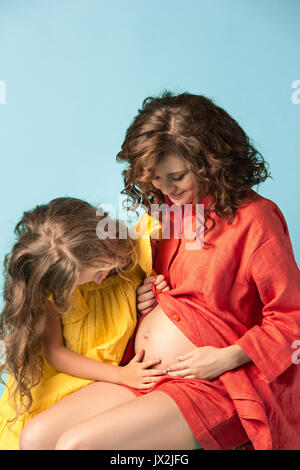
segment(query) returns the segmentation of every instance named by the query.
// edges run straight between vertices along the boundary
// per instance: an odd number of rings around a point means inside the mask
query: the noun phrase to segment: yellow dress
[[[118,365],[122,357],[129,339],[133,333],[136,323],[136,288],[141,284],[144,277],[150,275],[152,271],[152,258],[149,232],[153,230],[153,222],[150,223],[150,217],[145,213],[139,223],[139,228],[142,235],[137,242],[138,263],[133,271],[131,264],[125,271],[125,275],[131,282],[125,280],[116,274],[104,279],[101,284],[89,283],[79,286],[74,290],[70,310],[62,321],[63,334],[66,347],[87,357],[111,364]],[[29,411],[21,415],[14,424],[6,422],[15,416],[15,410],[10,400],[7,385],[0,399],[0,450],[19,450],[19,437],[24,426],[33,417],[56,403],[63,398],[94,381],[76,377],[57,371],[43,358],[44,363],[42,378],[39,384],[31,389],[33,403]],[[6,383],[10,386],[15,383],[13,376],[8,376]]]

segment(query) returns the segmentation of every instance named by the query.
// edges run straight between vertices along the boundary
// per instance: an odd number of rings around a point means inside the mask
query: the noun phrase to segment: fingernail
[[[177,357],[177,361],[178,359],[179,361],[183,359],[182,358],[184,357],[181,356]]]

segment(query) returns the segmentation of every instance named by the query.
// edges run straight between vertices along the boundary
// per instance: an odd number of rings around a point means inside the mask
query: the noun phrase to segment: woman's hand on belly
[[[231,346],[222,348],[218,348],[211,346],[198,347],[176,359],[178,362],[174,363],[167,367],[168,376],[191,378],[197,378],[207,380],[212,380],[218,377],[225,372],[233,369],[250,361],[252,361],[238,345],[233,345]]]
[[[119,383],[125,385],[133,387],[137,389],[148,389],[152,387],[154,383],[160,379],[161,377],[166,375],[166,371],[161,370],[157,369],[151,369],[151,367],[156,366],[162,361],[160,359],[148,360],[141,362],[143,360],[145,352],[144,350],[140,350],[129,363],[125,366],[120,367],[120,379]]]

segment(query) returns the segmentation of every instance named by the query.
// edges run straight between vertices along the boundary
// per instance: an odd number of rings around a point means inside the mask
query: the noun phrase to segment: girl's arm
[[[148,369],[159,362],[158,360],[141,362],[143,356],[142,352],[138,353],[127,366],[117,366],[101,362],[84,356],[65,347],[64,343],[60,318],[53,304],[48,301],[46,305],[47,317],[46,326],[42,341],[42,348],[45,358],[49,364],[57,370],[74,376],[90,380],[101,381],[105,381],[113,383],[130,385],[137,388],[148,388],[153,385],[153,382],[159,379],[163,372],[156,369]]]
[[[118,383],[119,378],[118,373],[119,367],[101,362],[94,359],[88,358],[80,354],[65,347],[64,342],[60,317],[53,304],[48,301],[46,305],[47,317],[45,332],[44,332],[42,344],[44,356],[49,364],[57,370],[72,375],[86,379],[93,380],[103,380]]]

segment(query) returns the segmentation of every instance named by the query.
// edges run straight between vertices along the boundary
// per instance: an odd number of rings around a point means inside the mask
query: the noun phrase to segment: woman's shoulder
[[[257,236],[267,239],[272,236],[276,236],[289,235],[287,223],[283,214],[277,203],[270,199],[259,194],[255,191],[251,190],[249,195],[250,197],[237,211],[238,219],[242,226],[245,225],[251,231],[257,234]]]

